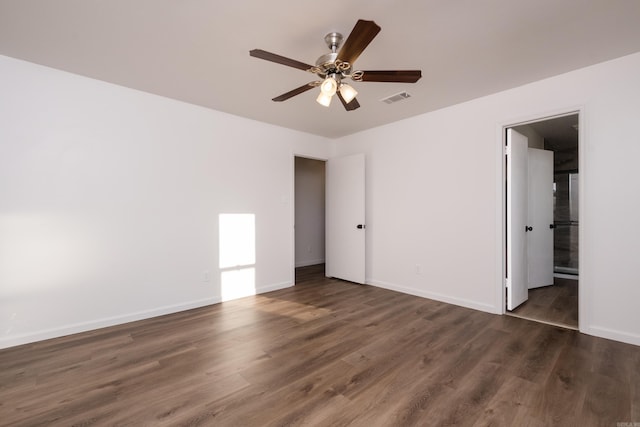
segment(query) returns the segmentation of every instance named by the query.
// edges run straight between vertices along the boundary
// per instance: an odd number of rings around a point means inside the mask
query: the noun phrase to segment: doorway
[[[365,154],[358,153],[324,160],[317,160],[304,157],[294,156],[294,187],[293,191],[294,229],[293,237],[294,253],[294,268],[293,283],[296,283],[297,270],[313,265],[321,266],[326,276],[359,284],[365,284],[366,235],[365,230]]]
[[[297,274],[301,271],[311,271],[317,274],[321,269],[324,276],[325,250],[325,191],[326,161],[296,156],[294,160],[294,264]],[[296,279],[298,274],[293,275]]]
[[[579,114],[576,112],[568,114],[506,127],[525,136],[528,141],[528,150],[551,152],[553,157],[552,177],[548,177],[548,182],[552,182],[552,188],[548,189],[553,213],[546,232],[552,232],[552,254],[545,254],[549,259],[552,278],[549,284],[541,285],[531,282],[531,276],[535,276],[540,271],[527,271],[525,292],[528,296],[522,304],[509,307],[509,291],[514,289],[507,288],[507,308],[504,313],[514,316],[573,329],[578,329],[579,265],[578,237],[580,228],[579,215]],[[531,209],[527,206],[526,230],[532,230]],[[507,232],[505,258],[508,265],[510,237]],[[527,253],[525,262],[527,266],[536,264]],[[528,242],[533,237],[533,233],[520,236]],[[510,206],[507,190],[507,211]],[[539,207],[539,202],[534,202],[533,208]],[[511,285],[509,276],[507,271],[507,284]],[[512,231],[513,235],[520,230]],[[507,170],[507,177],[511,176]]]

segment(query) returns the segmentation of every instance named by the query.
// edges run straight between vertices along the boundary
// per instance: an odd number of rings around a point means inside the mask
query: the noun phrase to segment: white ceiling
[[[357,0],[326,2],[295,0],[0,0],[0,54],[25,60],[260,121],[333,138],[349,134],[621,56],[640,51],[640,0]],[[337,100],[327,109],[315,103],[316,88],[279,104],[270,99],[315,79],[315,75],[248,56],[249,49],[259,48],[310,64],[328,50],[323,40],[325,33],[338,30],[346,37],[358,19],[374,20],[383,29],[355,63],[357,69],[422,69],[423,78],[415,84],[377,83],[369,82],[355,83],[361,108],[347,113]],[[379,100],[406,89],[413,97],[389,106]]]

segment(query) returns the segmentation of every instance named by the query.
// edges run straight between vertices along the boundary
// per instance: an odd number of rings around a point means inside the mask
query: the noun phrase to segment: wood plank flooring
[[[8,349],[0,351],[0,424],[15,426],[163,425],[244,426],[445,426],[615,426],[619,423],[640,422],[640,347],[587,336],[573,331],[508,316],[498,316],[372,287],[323,278],[321,265],[298,270],[296,287],[152,319]]]
[[[578,329],[578,281],[569,279],[558,278],[554,278],[554,285],[529,290],[529,299],[520,306],[515,309],[511,314],[522,318],[551,323],[574,329]]]

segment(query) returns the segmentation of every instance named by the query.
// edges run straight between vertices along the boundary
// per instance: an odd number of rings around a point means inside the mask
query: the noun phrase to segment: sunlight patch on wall
[[[255,268],[252,267],[248,268],[221,271],[221,291],[222,301],[226,301],[256,294],[255,285]]]
[[[256,291],[255,280],[256,245],[255,238],[255,214],[219,214],[219,261],[221,292],[222,302],[250,295],[255,295]]]

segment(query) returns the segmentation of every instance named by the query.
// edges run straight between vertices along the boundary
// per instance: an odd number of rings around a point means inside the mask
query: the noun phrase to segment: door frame
[[[498,200],[497,231],[499,235],[497,241],[501,242],[497,258],[499,266],[497,271],[501,272],[496,288],[497,307],[499,307],[498,314],[506,315],[506,251],[507,247],[506,224],[506,211],[507,205],[506,182],[507,176],[505,156],[506,134],[506,129],[514,127],[571,115],[578,115],[578,159],[579,181],[579,207],[580,217],[578,229],[579,242],[578,247],[579,276],[578,307],[578,330],[584,333],[589,321],[588,303],[591,299],[589,291],[589,272],[584,263],[585,231],[588,225],[588,217],[585,223],[584,209],[585,169],[585,125],[586,117],[584,105],[580,105],[551,111],[534,114],[502,122],[497,127],[498,139],[497,149],[499,164],[500,176],[498,186],[501,196]]]
[[[296,283],[295,278],[296,251],[295,240],[295,216],[296,212],[295,189],[296,180],[295,173],[295,159],[298,157],[313,160],[324,161],[326,169],[326,163],[330,157],[328,156],[316,156],[293,151],[291,158],[291,184],[289,201],[290,199],[290,213],[291,217],[290,221],[291,233],[290,237],[291,245],[291,271],[290,282],[293,287]],[[326,207],[325,209],[325,216],[326,214]]]

